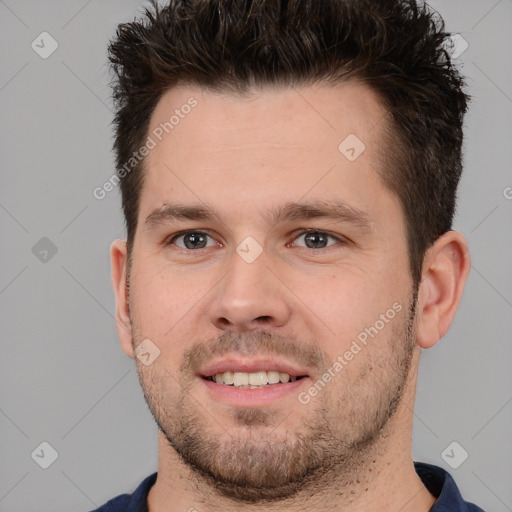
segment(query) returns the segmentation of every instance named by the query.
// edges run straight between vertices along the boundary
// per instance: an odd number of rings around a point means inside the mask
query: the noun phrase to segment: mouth
[[[244,389],[256,389],[283,384],[296,381],[307,377],[307,375],[293,375],[277,370],[263,370],[255,372],[231,371],[219,372],[209,376],[203,377],[204,379],[217,384]]]
[[[214,361],[201,369],[197,376],[200,377],[205,386],[205,391],[215,400],[234,407],[266,407],[288,397],[292,397],[313,378],[308,369],[299,367],[290,362],[275,358],[271,358],[262,356],[249,359],[237,355]]]

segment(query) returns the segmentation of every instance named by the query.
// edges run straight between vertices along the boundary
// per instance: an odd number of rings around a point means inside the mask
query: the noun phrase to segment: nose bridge
[[[218,286],[211,305],[211,322],[221,329],[237,328],[243,330],[251,330],[264,325],[268,328],[271,324],[275,327],[284,325],[289,318],[291,309],[284,288],[269,269],[271,262],[265,251],[252,240],[245,239],[230,256],[227,263],[229,270]]]

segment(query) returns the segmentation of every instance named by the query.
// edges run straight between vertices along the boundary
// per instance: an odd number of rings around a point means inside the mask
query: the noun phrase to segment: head
[[[224,2],[215,1],[172,1],[168,7],[147,9],[144,19],[121,25],[109,49],[114,72],[115,148],[128,239],[112,245],[113,280],[117,298],[117,317],[122,346],[129,356],[147,338],[160,356],[147,365],[136,358],[140,379],[148,405],[168,443],[191,469],[229,496],[245,501],[280,499],[336,470],[339,475],[374,459],[381,442],[397,424],[404,396],[412,391],[419,350],[434,345],[447,331],[458,305],[470,264],[463,237],[451,229],[461,168],[462,122],[467,100],[461,78],[450,61],[442,22],[433,12],[411,0],[350,0],[287,2],[261,0]],[[205,377],[228,360],[259,365],[287,364],[302,377],[281,397],[236,404],[215,394]]]

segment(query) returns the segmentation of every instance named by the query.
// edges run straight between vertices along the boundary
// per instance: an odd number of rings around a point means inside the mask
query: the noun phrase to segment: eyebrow
[[[311,219],[329,219],[337,222],[350,223],[365,231],[370,231],[374,221],[368,213],[338,200],[326,200],[303,203],[296,203],[292,202],[286,203],[265,214],[264,219],[270,225],[274,225],[288,221],[299,221]],[[161,207],[154,210],[148,215],[145,221],[145,229],[149,230],[160,225],[180,220],[199,220],[210,221],[215,220],[222,222],[220,216],[212,208],[199,204],[186,205],[175,203],[166,203]]]
[[[349,205],[339,200],[326,200],[322,201],[318,200],[310,203],[287,203],[281,206],[266,216],[267,221],[272,224],[276,224],[287,221],[299,221],[311,219],[322,218],[340,222],[353,224],[362,229],[369,230],[372,226],[373,222],[369,214],[360,209]]]
[[[147,217],[145,221],[145,229],[151,229],[159,225],[172,222],[178,220],[212,220],[219,217],[209,208],[199,205],[192,205],[170,204],[165,203],[162,207],[154,209]]]

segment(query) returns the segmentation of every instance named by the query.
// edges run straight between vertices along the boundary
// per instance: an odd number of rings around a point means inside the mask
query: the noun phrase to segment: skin
[[[385,187],[378,174],[383,168],[379,158],[385,114],[377,97],[368,87],[354,82],[333,86],[319,85],[296,88],[263,88],[246,97],[182,86],[171,89],[160,100],[151,118],[149,134],[192,96],[199,103],[147,156],[145,181],[143,185],[127,295],[127,242],[117,239],[111,246],[112,277],[116,296],[116,318],[122,348],[136,363],[142,390],[160,428],[158,478],[147,499],[150,512],[241,510],[366,510],[428,511],[435,500],[418,478],[412,462],[412,420],[420,350],[433,347],[448,330],[458,306],[471,264],[463,235],[452,230],[438,239],[425,254],[421,283],[415,298],[408,257],[404,216],[398,197]],[[195,370],[221,355],[250,357],[268,353],[307,368],[310,376],[294,392],[265,406],[234,407],[211,397]],[[337,200],[366,213],[368,226],[321,217],[269,223],[268,214],[285,203]],[[402,309],[305,405],[297,395],[310,388],[365,329],[375,324],[395,303]],[[177,220],[145,226],[149,213],[170,203],[207,206],[219,214],[216,220]],[[209,235],[207,247],[186,250],[183,237],[165,245],[176,232],[193,229]],[[337,147],[349,134],[356,134],[367,148],[353,163]],[[160,351],[160,356],[147,367],[136,358],[133,349],[148,337]],[[262,248],[262,253],[249,264],[235,250],[250,235]],[[329,234],[327,245],[310,248],[301,230],[318,230]]]

